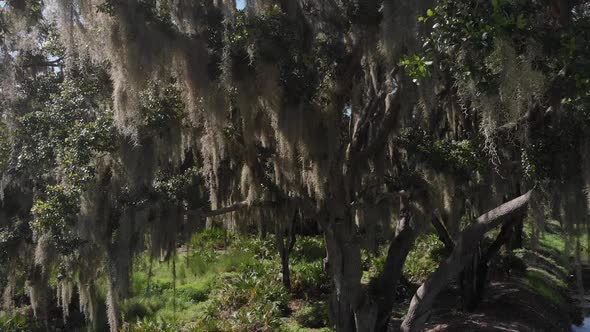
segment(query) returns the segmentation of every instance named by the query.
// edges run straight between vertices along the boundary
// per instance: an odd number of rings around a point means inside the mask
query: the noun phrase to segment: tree
[[[76,284],[88,317],[94,317],[94,281],[99,274],[107,276],[110,330],[118,330],[117,301],[127,296],[132,255],[149,247],[153,256],[173,258],[177,243],[196,229],[190,222],[217,221],[236,232],[256,214],[278,221],[274,230],[281,256],[285,286],[289,284],[289,254],[294,242],[293,217],[301,214],[318,222],[326,239],[326,266],[332,280],[331,321],[338,331],[369,331],[386,329],[395,299],[395,288],[416,235],[432,221],[448,249],[449,257],[416,293],[402,328],[420,331],[436,294],[461,272],[485,233],[495,227],[523,229],[520,215],[527,205],[542,220],[544,205],[550,205],[552,187],[571,194],[560,202],[571,231],[588,207],[574,200],[590,182],[587,166],[588,111],[587,29],[588,11],[583,3],[568,8],[556,3],[549,12],[541,1],[436,1],[248,1],[245,10],[237,10],[233,1],[62,1],[45,11],[38,1],[8,1],[1,12],[3,82],[6,86],[2,112],[7,125],[2,160],[4,193],[22,192],[23,200],[3,208],[2,229],[24,220],[23,231],[6,237],[1,246],[8,248],[18,239],[29,246],[57,248],[56,254],[21,268],[41,271],[35,281],[46,287],[46,271],[68,265],[62,288]],[[389,247],[383,270],[367,285],[362,282],[361,249],[374,249],[379,241]],[[502,238],[488,250],[491,256],[505,242]],[[576,162],[559,164],[556,154]],[[488,259],[480,267],[485,281]],[[472,220],[462,231],[461,220]]]

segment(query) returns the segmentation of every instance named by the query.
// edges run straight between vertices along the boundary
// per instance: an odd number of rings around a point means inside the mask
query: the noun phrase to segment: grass
[[[194,236],[187,250],[180,250],[175,258],[176,280],[173,276],[173,264],[151,261],[146,255],[140,255],[136,260],[132,277],[132,296],[121,304],[121,315],[126,324],[124,330],[133,332],[152,331],[303,331],[320,331],[327,323],[328,318],[326,302],[327,292],[329,281],[323,270],[322,260],[325,254],[323,240],[318,237],[299,237],[291,258],[293,292],[289,293],[282,285],[279,259],[273,240],[253,237],[231,237],[221,231],[211,230]],[[305,304],[293,313],[288,304],[297,298]]]
[[[552,303],[558,306],[563,306],[567,305],[568,297],[567,299],[568,286],[565,279],[569,275],[570,265],[567,257],[564,256],[565,244],[568,239],[557,221],[553,220],[549,220],[546,225],[546,231],[542,233],[539,239],[539,249],[535,251],[528,249],[521,249],[514,252],[516,256],[524,261],[527,265],[526,272],[522,280],[533,292],[542,296]],[[525,233],[527,236],[528,247],[530,245],[531,223],[525,223]]]
[[[566,298],[562,295],[567,291],[567,287],[563,281],[556,278],[545,270],[533,268],[528,268],[524,280],[525,284],[531,288],[533,292],[539,294],[549,301],[559,306],[564,306],[566,303]]]

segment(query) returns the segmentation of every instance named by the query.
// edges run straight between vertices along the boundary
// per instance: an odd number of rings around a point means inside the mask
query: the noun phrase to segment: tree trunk
[[[581,255],[581,247],[579,238],[581,233],[581,224],[577,225],[578,232],[576,232],[576,237],[577,237],[576,241],[575,256],[575,262],[576,268],[575,266],[576,280],[578,289],[580,305],[583,309],[585,306],[585,294],[583,280],[582,266]]]
[[[366,321],[371,314],[363,312],[357,308],[362,291],[361,286],[362,269],[359,239],[354,221],[349,213],[345,216],[330,217],[324,226],[327,254],[326,266],[332,277],[332,294],[330,304],[330,319],[337,332],[353,332],[357,330],[357,326],[361,327],[361,331],[369,325]],[[355,311],[360,314],[357,318]]]
[[[107,278],[107,292],[105,301],[106,303],[108,324],[111,332],[117,332],[119,329],[119,298],[117,288],[117,275],[115,271],[114,263],[110,261],[109,268]]]
[[[455,248],[447,260],[440,265],[434,273],[430,276],[426,282],[419,287],[411,301],[406,317],[401,326],[401,330],[405,332],[414,332],[421,331],[424,324],[430,313],[431,308],[434,301],[437,296],[444,288],[448,286],[449,282],[461,272],[472,256],[473,251],[485,233],[510,219],[513,215],[524,212],[527,206],[531,195],[531,190],[525,194],[506,203],[478,217],[475,223],[466,228],[461,234]]]
[[[524,230],[524,221],[525,220],[521,219],[514,225],[514,232],[513,234],[511,246],[510,246],[512,250],[517,249],[523,248]]]
[[[466,268],[462,275],[462,285],[466,286],[462,288],[464,310],[471,311],[475,310],[482,300],[484,291],[487,283],[489,264],[490,260],[498,253],[503,245],[509,242],[513,233],[513,227],[518,226],[518,221],[516,225],[511,222],[507,222],[502,227],[501,231],[485,253],[481,253],[481,247],[474,255],[472,269]],[[513,220],[523,220],[519,218]]]
[[[282,281],[286,289],[290,290],[291,288],[290,271],[289,258],[295,244],[296,238],[294,227],[296,220],[297,216],[297,212],[295,212],[292,218],[288,218],[289,222],[287,225],[283,225],[281,221],[277,221],[276,233],[276,237],[277,247],[280,254],[281,262]]]
[[[397,285],[402,274],[402,270],[408,254],[412,247],[415,239],[416,231],[413,226],[411,214],[407,197],[401,197],[401,205],[402,217],[398,223],[395,236],[390,245],[386,259],[384,269],[372,284],[372,295],[375,299],[377,303],[377,318],[375,327],[377,331],[385,330],[390,318],[395,299]]]
[[[484,270],[483,266],[488,264],[482,264],[481,246],[478,244],[475,250],[459,275],[461,294],[462,309],[468,311],[472,310],[474,307],[474,303],[477,302],[476,298],[478,295],[478,285],[480,276],[487,273],[487,269]]]

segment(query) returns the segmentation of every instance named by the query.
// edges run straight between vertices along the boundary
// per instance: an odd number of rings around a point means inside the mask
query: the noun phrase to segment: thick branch
[[[217,216],[233,212],[244,209],[250,207],[264,207],[276,205],[276,201],[257,201],[249,203],[248,201],[242,201],[232,204],[232,205],[214,210],[206,211],[199,209],[187,211],[187,215],[194,215],[199,216],[205,218]]]
[[[399,111],[401,106],[400,101],[400,88],[398,87],[385,96],[385,109],[383,117],[380,122],[380,125],[376,134],[366,147],[358,151],[352,150],[353,154],[351,157],[352,160],[351,165],[352,169],[360,162],[369,158],[382,149],[391,133],[398,123],[399,115]]]
[[[408,254],[414,243],[416,231],[413,226],[408,193],[401,190],[398,194],[400,201],[401,218],[397,225],[396,232],[391,241],[383,269],[379,275],[371,281],[371,296],[376,301],[377,307],[377,319],[375,328],[379,330],[385,327],[391,315],[391,312],[394,304],[397,285],[401,276],[403,267]]]
[[[63,65],[63,58],[57,58],[57,59],[49,61],[44,61],[32,62],[24,64],[23,67],[62,67]]]
[[[419,287],[411,301],[406,317],[402,323],[401,330],[405,332],[414,332],[421,331],[424,324],[429,315],[433,303],[438,294],[448,285],[450,281],[458,275],[468,261],[473,251],[485,233],[508,220],[516,220],[510,218],[515,215],[524,212],[530,200],[532,190],[525,194],[514,199],[478,217],[476,221],[461,233],[461,236],[449,258],[439,266],[435,272]]]

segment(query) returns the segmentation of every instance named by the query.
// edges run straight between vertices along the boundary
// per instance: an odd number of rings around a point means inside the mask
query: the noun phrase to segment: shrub
[[[152,279],[149,284],[150,285],[146,285],[146,293],[151,294],[161,294],[167,290],[172,289],[172,283],[171,281],[156,279],[157,278],[152,278]]]
[[[188,284],[190,285],[184,285],[177,288],[177,295],[182,301],[195,303],[200,302],[207,300],[210,290],[208,287],[197,287],[194,285]]]
[[[243,331],[275,331],[280,323],[280,318],[286,311],[289,298],[289,294],[278,279],[277,267],[263,262],[257,262],[244,266],[240,273],[228,275],[218,283],[220,287],[212,292],[210,301],[203,317],[199,320],[197,330],[210,331],[218,330]],[[215,322],[214,327],[211,322]]]
[[[41,324],[36,320],[22,312],[18,311],[14,312],[7,313],[3,312],[0,312],[0,331],[34,331],[41,330]]]
[[[196,276],[202,275],[210,271],[210,266],[215,260],[217,255],[211,250],[204,249],[200,249],[190,255],[189,260],[188,268],[191,273]]]
[[[308,298],[311,297],[317,297],[322,293],[327,291],[329,287],[329,278],[324,270],[322,261],[309,262],[305,261],[300,261],[298,262],[294,262],[291,267],[292,271],[292,287],[294,292]]]
[[[421,283],[438,267],[439,263],[442,258],[442,254],[444,247],[440,240],[433,234],[426,234],[421,236],[417,239],[414,247],[408,255],[403,271],[405,276],[413,283]]]
[[[120,309],[124,320],[133,321],[147,317],[153,316],[155,312],[156,312],[162,307],[162,303],[155,298],[130,298],[122,301]]]
[[[277,251],[275,243],[274,238],[266,238],[264,239],[257,237],[253,238],[243,238],[236,242],[233,247],[243,252],[247,252],[251,254],[258,259],[273,259],[277,257]]]
[[[179,331],[179,326],[173,323],[160,319],[148,319],[146,318],[131,324],[127,323],[119,330],[122,332],[175,332]]]
[[[325,257],[326,253],[324,242],[322,238],[318,237],[301,237],[297,239],[292,255],[291,255],[293,259],[306,261],[309,262],[313,262],[321,260]]]
[[[218,250],[223,249],[226,247],[228,240],[227,234],[224,230],[215,228],[210,228],[198,233],[194,234],[191,239],[191,247],[199,249],[216,249]]]
[[[294,316],[295,319],[301,326],[311,328],[319,328],[327,326],[329,324],[328,319],[329,319],[328,306],[326,302],[319,301],[312,304],[303,308],[295,313]]]

